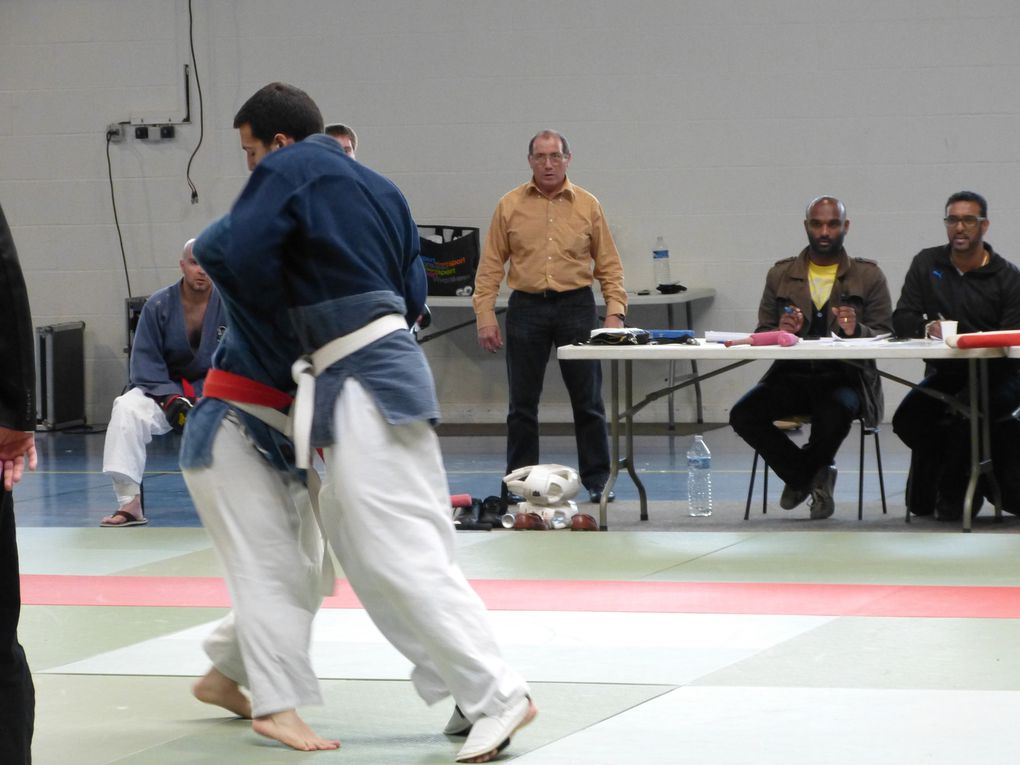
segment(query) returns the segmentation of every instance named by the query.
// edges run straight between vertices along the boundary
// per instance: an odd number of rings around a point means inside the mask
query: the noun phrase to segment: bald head
[[[193,255],[194,238],[187,241],[183,249],[180,264],[185,290],[195,293],[208,293],[211,289],[212,285],[211,281]]]
[[[830,265],[838,260],[842,252],[845,236],[849,228],[845,205],[837,198],[830,196],[820,196],[812,200],[807,206],[804,224],[809,242],[809,255],[814,263],[821,265]]]

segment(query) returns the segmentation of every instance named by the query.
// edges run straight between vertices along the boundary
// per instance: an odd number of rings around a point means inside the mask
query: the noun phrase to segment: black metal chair
[[[883,514],[887,514],[887,509],[880,447],[879,426],[871,427],[866,425],[862,418],[858,420],[860,426],[858,500],[858,521],[863,518],[864,449],[866,436],[870,435],[874,437],[874,442]],[[759,459],[760,455],[756,450],[754,454],[744,516],[744,520],[748,520],[749,516]],[[763,471],[762,513],[767,514],[768,490],[768,479],[769,469],[767,463],[762,459]],[[795,420],[803,424],[809,422],[808,418],[797,417]]]

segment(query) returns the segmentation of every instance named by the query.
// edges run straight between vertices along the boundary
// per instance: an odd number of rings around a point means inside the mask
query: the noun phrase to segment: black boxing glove
[[[190,399],[184,396],[175,394],[166,397],[163,401],[162,408],[169,424],[174,432],[179,434],[183,432],[187,418],[194,405]]]

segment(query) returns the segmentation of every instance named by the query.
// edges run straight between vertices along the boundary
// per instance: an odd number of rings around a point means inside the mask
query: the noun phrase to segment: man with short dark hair
[[[1020,329],[1020,271],[983,240],[989,226],[987,201],[978,193],[963,190],[948,197],[943,218],[949,243],[919,251],[910,265],[893,318],[896,334],[905,337],[942,337],[941,319],[957,321],[957,333]],[[893,418],[893,429],[912,451],[906,498],[909,511],[917,516],[934,514],[938,520],[958,520],[962,515],[970,464],[967,421],[953,412],[948,404],[919,390],[912,390],[902,401]],[[1020,406],[1020,359],[991,359],[988,363],[990,401],[992,418],[992,451],[994,471],[1007,510],[1020,511],[1020,424],[1007,416]],[[920,388],[963,397],[968,391],[968,367],[965,361],[939,360],[928,362]],[[974,509],[980,508],[981,495],[975,496]]]
[[[353,128],[341,123],[333,123],[325,126],[324,130],[325,134],[335,138],[341,146],[346,154],[352,159],[356,159],[356,152],[358,140],[357,135]]]
[[[246,276],[223,265],[231,238],[231,215],[225,215],[202,232],[195,242],[195,252],[215,283],[221,286],[230,324],[207,378],[205,396],[192,413],[181,451],[182,471],[197,511],[223,563],[234,609],[202,643],[212,665],[191,689],[196,698],[252,720],[253,731],[301,751],[338,749],[339,741],[318,735],[297,713],[297,707],[323,703],[319,683],[308,655],[312,624],[324,594],[332,593],[335,578],[313,507],[311,492],[317,491],[317,474],[296,469],[286,416],[295,390],[290,368],[299,344],[285,313],[272,311],[249,311],[237,302],[236,291]],[[284,83],[272,83],[258,90],[240,109],[234,121],[250,170],[271,153],[321,131],[321,115],[306,92]]]
[[[12,490],[21,477],[25,466],[34,471],[37,467],[34,434],[36,422],[35,402],[34,337],[26,289],[13,240],[4,214],[0,208],[0,507],[0,761],[7,765],[28,765],[31,761],[31,746],[34,730],[35,692],[30,670],[17,634],[21,603],[17,540]]]
[[[829,518],[835,510],[833,494],[837,471],[833,461],[855,418],[862,417],[868,425],[876,425],[881,419],[883,402],[881,384],[874,361],[859,367],[836,361],[776,361],[758,384],[733,405],[729,424],[754,449],[786,484],[780,501],[783,509],[792,509],[811,497],[811,519]],[[813,198],[805,212],[804,226],[809,244],[798,256],[776,262],[769,271],[759,307],[757,332],[781,329],[806,338],[831,337],[869,337],[891,331],[891,300],[884,274],[874,261],[850,257],[842,245],[850,225],[843,202],[831,196]],[[801,449],[774,422],[795,415],[809,415],[812,429],[807,444]]]
[[[504,344],[494,307],[504,275],[512,292],[506,314],[506,358],[509,394],[506,473],[540,462],[538,414],[546,367],[553,348],[589,339],[591,330],[599,326],[592,283],[599,280],[606,305],[605,327],[623,328],[628,301],[624,286],[622,263],[601,205],[593,195],[566,179],[571,156],[567,140],[557,131],[542,130],[529,141],[528,156],[532,179],[502,196],[493,215],[476,276],[473,301],[479,346],[495,354]],[[608,438],[602,391],[602,369],[599,361],[559,361],[560,370],[571,401],[580,478],[592,502],[600,502],[610,470]]]
[[[293,442],[295,468],[309,468],[309,447],[322,447],[326,470],[319,498],[323,525],[353,590],[380,631],[415,665],[411,676],[416,692],[430,704],[453,695],[457,709],[446,732],[469,735],[457,757],[462,762],[488,762],[506,746],[514,732],[537,714],[525,682],[501,657],[485,608],[453,560],[454,530],[449,515],[449,493],[433,423],[439,412],[429,366],[408,327],[422,312],[426,286],[416,227],[402,193],[390,181],[346,157],[337,142],[326,135],[312,135],[262,157],[230,215],[230,238],[220,264],[210,268],[229,304],[232,330],[243,321],[255,327],[267,317],[288,318],[298,341],[275,350],[291,353],[298,386],[294,403]]]

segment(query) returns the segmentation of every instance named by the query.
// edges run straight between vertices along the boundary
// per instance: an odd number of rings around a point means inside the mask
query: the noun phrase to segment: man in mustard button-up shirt
[[[601,206],[593,195],[567,180],[566,173],[571,157],[566,138],[554,131],[544,130],[530,141],[528,158],[534,177],[502,197],[494,213],[477,272],[474,299],[479,344],[484,350],[495,353],[505,344],[495,314],[495,301],[505,273],[512,292],[506,316],[506,340],[509,393],[507,471],[539,463],[538,408],[549,354],[556,347],[587,339],[599,322],[591,282],[599,280],[606,305],[605,327],[623,327],[627,304],[621,261]],[[599,501],[609,472],[609,456],[600,361],[560,361],[560,369],[571,400],[577,445],[580,477],[593,502]]]

